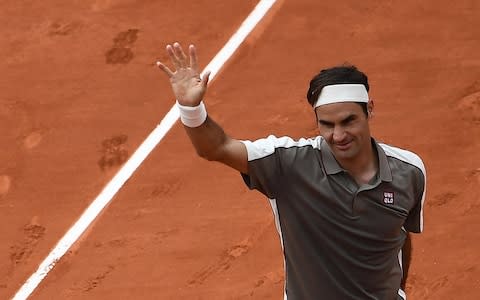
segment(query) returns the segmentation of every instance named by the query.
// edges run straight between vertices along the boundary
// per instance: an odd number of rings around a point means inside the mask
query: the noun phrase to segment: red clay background
[[[409,299],[480,299],[480,241],[480,76],[480,4],[473,1],[355,1],[334,1],[297,0],[279,2],[211,85],[206,100],[210,115],[233,137],[252,140],[267,135],[316,136],[313,114],[304,97],[310,78],[321,69],[348,61],[368,73],[377,110],[371,124],[376,139],[414,151],[423,157],[429,175],[425,208],[425,233],[413,237],[414,254],[407,287]],[[216,54],[253,8],[257,1],[166,1],[101,0],[71,1],[52,0],[32,2],[1,1],[0,85],[0,299],[11,297],[96,195],[171,107],[173,98],[167,79],[153,66],[156,59],[166,60],[164,45],[175,41],[196,43],[203,66]],[[177,124],[116,196],[109,207],[33,293],[32,299],[281,299],[283,291],[283,264],[280,245],[268,204],[261,194],[248,191],[237,173],[221,165],[198,159],[181,127]]]

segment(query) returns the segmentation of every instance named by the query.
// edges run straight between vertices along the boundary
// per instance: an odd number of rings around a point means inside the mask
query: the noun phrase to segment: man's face
[[[320,106],[315,109],[321,136],[325,138],[337,160],[351,160],[356,158],[359,153],[368,146],[371,141],[368,119],[362,108],[358,103],[350,102],[344,102],[340,103],[334,103]],[[367,104],[370,112],[373,104],[373,103]]]

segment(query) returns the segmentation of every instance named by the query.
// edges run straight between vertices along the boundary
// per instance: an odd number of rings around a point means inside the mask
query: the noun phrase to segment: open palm
[[[185,54],[180,44],[175,42],[173,45],[167,45],[166,50],[175,68],[174,72],[161,62],[157,62],[157,64],[162,71],[169,77],[174,94],[179,104],[186,106],[197,106],[201,101],[206,91],[210,73],[208,71],[202,79],[198,70],[196,51],[195,47],[192,45],[189,46],[189,59]]]

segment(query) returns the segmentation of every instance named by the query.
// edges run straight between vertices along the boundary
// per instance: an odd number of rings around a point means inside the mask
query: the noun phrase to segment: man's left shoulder
[[[396,159],[408,164],[412,165],[421,170],[424,175],[426,174],[425,167],[424,163],[420,156],[412,151],[404,149],[394,146],[382,143],[377,143],[384,151],[387,157]]]

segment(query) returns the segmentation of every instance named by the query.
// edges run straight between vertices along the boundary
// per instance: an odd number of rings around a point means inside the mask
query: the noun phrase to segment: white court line
[[[31,275],[17,292],[12,299],[14,300],[27,299],[48,273],[68,250],[79,238],[123,185],[140,165],[171,128],[179,118],[179,113],[178,109],[174,104],[161,122],[150,134],[118,172],[84,212],[78,220],[61,239],[54,248],[39,266],[36,272]],[[277,0],[261,0],[225,45],[205,68],[201,75],[207,70],[211,71],[210,82],[212,81],[220,69],[274,4]]]

